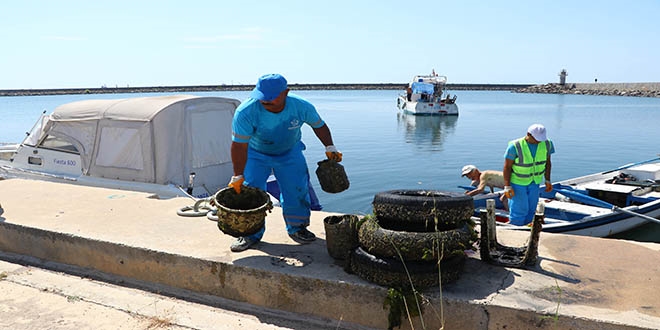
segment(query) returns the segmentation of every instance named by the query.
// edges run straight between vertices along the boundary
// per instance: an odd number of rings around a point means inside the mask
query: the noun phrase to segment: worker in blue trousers
[[[551,174],[551,154],[555,152],[554,145],[546,136],[546,128],[540,124],[534,124],[528,127],[526,136],[509,142],[505,155],[505,160],[503,170],[505,188],[503,193],[509,200],[509,223],[516,225],[527,225],[533,220],[539,198],[540,184],[544,181],[546,193],[552,191]]]
[[[305,146],[301,140],[301,129],[303,124],[309,125],[325,148],[326,157],[338,162],[342,161],[342,155],[334,145],[330,130],[311,103],[299,96],[290,94],[286,79],[281,74],[268,74],[259,78],[257,83],[249,98],[236,109],[232,123],[232,137],[231,154],[234,173],[229,184],[239,194],[243,184],[265,190],[269,175],[273,173],[278,182],[281,192],[281,204],[287,232],[291,238],[300,243],[307,243],[316,239],[315,235],[307,229],[310,222],[309,172],[303,152]],[[261,240],[265,231],[265,225],[260,231],[252,235],[238,238],[230,247],[231,251],[236,252],[244,251]]]

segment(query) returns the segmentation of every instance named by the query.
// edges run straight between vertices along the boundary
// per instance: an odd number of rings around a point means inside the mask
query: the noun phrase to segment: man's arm
[[[551,158],[550,154],[548,154],[546,162],[545,173],[545,180],[547,181],[551,181],[551,170],[552,166],[551,162]]]
[[[330,130],[326,123],[324,125],[318,128],[313,128],[314,133],[324,146],[334,145]]]
[[[243,175],[244,170],[247,160],[247,156],[248,144],[246,143],[232,142],[231,147],[231,155],[233,166],[234,176]]]
[[[484,177],[483,172],[480,178],[479,183],[479,184],[476,189],[470,191],[466,193],[466,194],[470,196],[474,196],[479,194],[483,192],[486,186],[486,181]]]
[[[505,186],[509,186],[511,185],[510,181],[512,173],[512,168],[514,161],[514,160],[506,158],[504,163],[503,170],[504,184]]]

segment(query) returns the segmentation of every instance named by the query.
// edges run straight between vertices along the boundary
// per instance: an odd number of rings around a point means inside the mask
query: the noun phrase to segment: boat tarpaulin
[[[54,110],[39,136],[53,136],[72,144],[80,154],[82,173],[87,176],[141,182],[186,186],[191,172],[196,172],[196,183],[211,188],[224,186],[233,173],[230,148],[231,144],[231,129],[233,114],[241,101],[233,99],[220,97],[203,97],[187,95],[174,95],[120,99],[86,100],[65,104]]]
[[[434,85],[429,83],[419,82],[413,82],[412,85],[412,92],[417,94],[422,93],[433,94],[434,92]]]

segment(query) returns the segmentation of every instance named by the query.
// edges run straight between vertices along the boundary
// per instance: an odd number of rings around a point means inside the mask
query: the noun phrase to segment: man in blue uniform
[[[338,162],[342,160],[342,155],[334,145],[330,130],[310,102],[289,92],[286,79],[279,74],[268,74],[260,77],[249,98],[240,105],[235,112],[232,124],[232,137],[231,154],[234,173],[229,184],[239,193],[242,184],[266,190],[267,179],[272,172],[275,176],[281,189],[281,202],[287,233],[295,240],[302,243],[310,242],[316,239],[315,235],[307,229],[310,219],[309,173],[303,153],[305,146],[301,140],[301,130],[303,123],[311,126],[316,136],[326,148],[326,156]],[[239,237],[230,247],[233,252],[244,251],[262,239],[265,227],[257,233],[244,237]]]
[[[509,200],[509,223],[516,225],[527,225],[533,220],[539,198],[539,185],[544,181],[546,193],[552,191],[551,174],[552,165],[550,156],[555,152],[554,145],[546,136],[546,128],[540,124],[533,124],[528,128],[526,136],[509,142],[505,155],[505,161],[503,169],[504,183],[504,194]]]

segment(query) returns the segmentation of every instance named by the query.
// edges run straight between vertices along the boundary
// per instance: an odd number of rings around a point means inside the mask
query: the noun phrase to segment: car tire
[[[419,289],[450,283],[458,279],[464,268],[466,257],[464,253],[458,254],[440,262],[440,268],[437,262],[402,261],[392,258],[379,258],[367,252],[358,246],[350,255],[350,271],[365,280],[380,285],[388,287],[405,288],[413,287]]]
[[[464,251],[472,248],[472,244],[477,241],[477,236],[472,226],[465,222],[460,228],[443,231],[423,232],[415,231],[400,225],[392,225],[392,222],[385,222],[370,218],[361,225],[358,234],[359,246],[371,254],[381,257],[401,259],[405,261],[423,261],[442,260],[458,251]],[[392,227],[398,227],[394,231]]]
[[[375,194],[372,205],[374,215],[379,219],[390,222],[395,221],[422,224],[426,227],[426,231],[441,231],[455,229],[472,216],[474,212],[474,202],[472,196],[454,192],[447,192],[431,190],[392,190]]]

